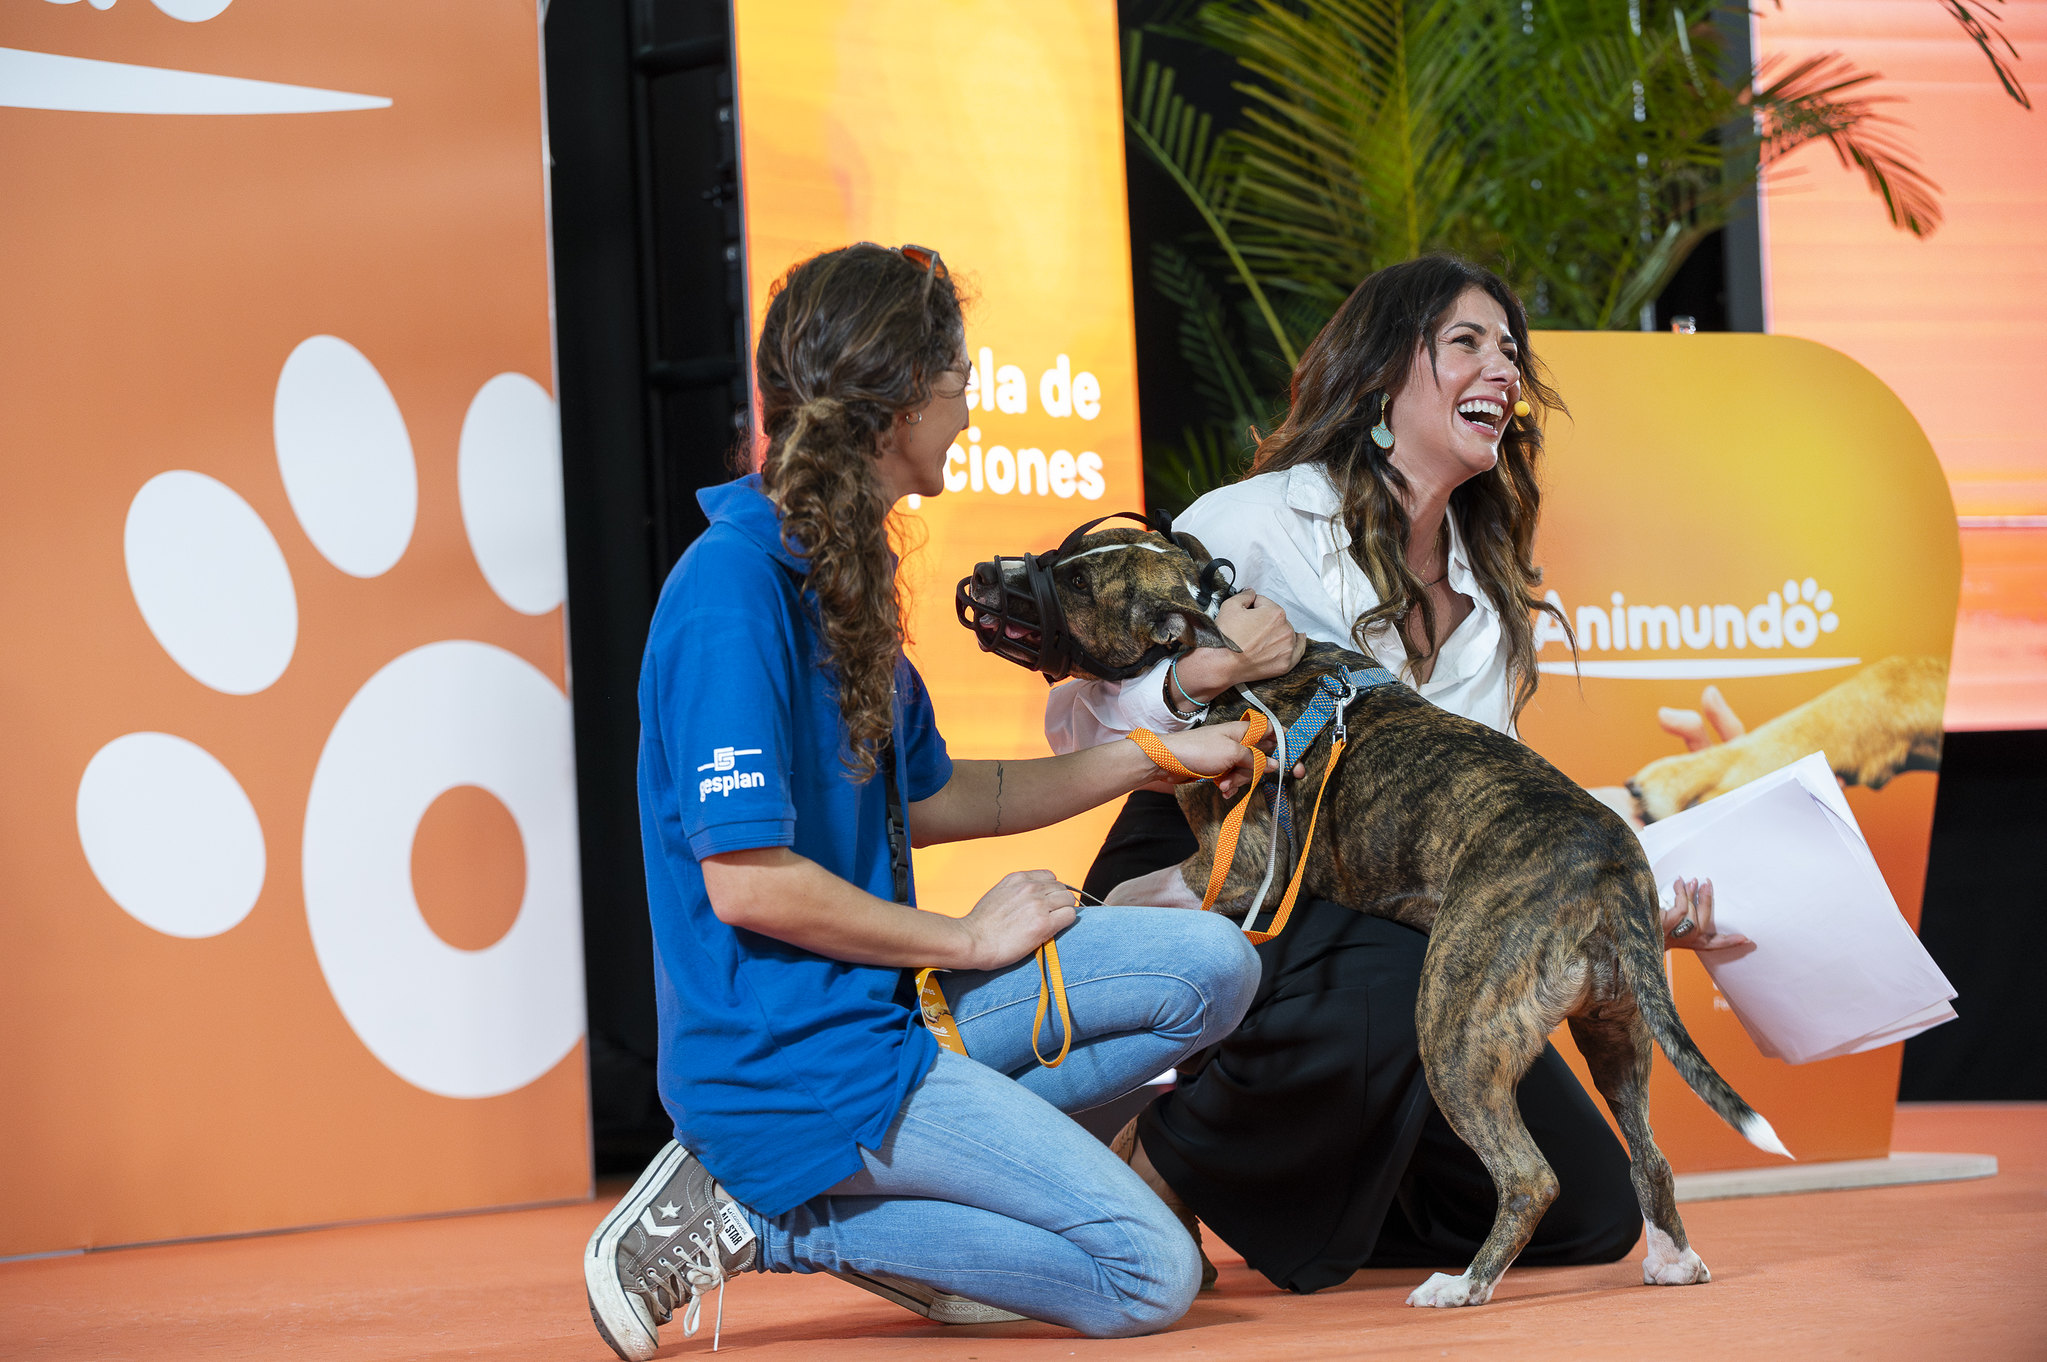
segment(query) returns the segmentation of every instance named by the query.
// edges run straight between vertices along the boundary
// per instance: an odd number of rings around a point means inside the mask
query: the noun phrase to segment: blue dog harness
[[[1285,793],[1285,780],[1294,763],[1301,760],[1333,722],[1339,741],[1348,741],[1344,715],[1350,703],[1361,693],[1397,682],[1397,677],[1381,666],[1365,668],[1342,667],[1337,673],[1326,673],[1319,677],[1316,694],[1302,713],[1282,735],[1276,751],[1278,784],[1275,796],[1278,823],[1289,847],[1294,843],[1289,801]]]

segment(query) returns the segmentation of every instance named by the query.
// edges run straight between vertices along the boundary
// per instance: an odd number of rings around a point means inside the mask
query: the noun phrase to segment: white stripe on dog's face
[[[1176,547],[1143,540],[1122,543],[1101,545],[1069,555],[1059,560],[1062,564],[1095,555],[1126,548],[1136,548],[1157,553],[1172,553]],[[1184,584],[1189,596],[1199,600],[1203,588],[1197,580],[1185,580]],[[1206,611],[1211,619],[1215,618],[1221,606],[1222,599],[1219,594],[1210,604]]]
[[[1059,561],[1064,562],[1072,561],[1116,550],[1137,548],[1157,553],[1173,552],[1172,548],[1159,544],[1141,540],[1124,543],[1115,543],[1098,546],[1062,557]]]

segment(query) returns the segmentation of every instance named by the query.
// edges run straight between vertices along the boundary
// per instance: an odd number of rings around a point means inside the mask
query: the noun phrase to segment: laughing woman
[[[1079,681],[1052,691],[1046,726],[1055,751],[1076,750],[1143,727],[1162,733],[1187,728],[1233,688],[1290,671],[1307,636],[1367,651],[1437,705],[1508,734],[1537,685],[1531,612],[1544,609],[1532,555],[1539,501],[1537,408],[1561,408],[1535,365],[1521,304],[1495,275],[1459,259],[1434,255],[1382,270],[1361,283],[1303,355],[1294,374],[1289,415],[1259,446],[1252,477],[1202,497],[1175,523],[1235,566],[1239,592],[1216,620],[1240,650],[1201,648],[1128,682]],[[1494,1183],[1435,1109],[1421,1071],[1413,1017],[1426,936],[1328,902],[1308,902],[1282,935],[1258,947],[1263,979],[1243,1026],[1125,1130],[1116,1147],[1192,1229],[1198,1216],[1276,1285],[1304,1292],[1336,1284],[1362,1266],[1463,1268],[1494,1220]],[[1613,1261],[1631,1248],[1641,1227],[1626,1154],[1554,1048],[1546,1048],[1519,1087],[1520,1110],[1562,1189],[1519,1261],[1531,1265]],[[1126,803],[1086,883],[1091,894],[1125,900],[1115,887],[1172,871],[1196,846],[1172,795],[1139,791]],[[1703,919],[1693,931],[1676,946],[1718,942]]]

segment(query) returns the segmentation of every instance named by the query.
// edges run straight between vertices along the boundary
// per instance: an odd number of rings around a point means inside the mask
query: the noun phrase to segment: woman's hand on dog
[[[1254,763],[1254,750],[1243,742],[1248,726],[1243,720],[1158,736],[1169,751],[1188,769],[1214,779],[1218,790],[1226,799],[1248,784]],[[1160,780],[1173,784],[1182,784],[1193,778],[1156,768]],[[1273,736],[1269,732],[1257,745],[1268,753],[1274,748]]]
[[[999,969],[1024,958],[1076,920],[1075,893],[1061,883],[1051,870],[1042,869],[1009,873],[982,896],[968,915],[958,920],[970,939],[965,969]]]
[[[1216,617],[1217,627],[1237,648],[1201,648],[1188,653],[1178,665],[1178,679],[1188,698],[1204,704],[1233,685],[1281,676],[1298,665],[1307,645],[1307,636],[1295,632],[1279,603],[1246,589],[1224,601]],[[1178,709],[1178,697],[1172,697]]]
[[[1661,915],[1667,949],[1717,950],[1752,944],[1751,939],[1739,933],[1716,931],[1713,914],[1714,893],[1711,879],[1692,880],[1678,879],[1673,884],[1674,904]]]

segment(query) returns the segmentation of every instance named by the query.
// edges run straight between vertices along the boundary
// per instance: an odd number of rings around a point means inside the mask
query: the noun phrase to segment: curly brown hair
[[[763,488],[779,507],[784,544],[808,563],[804,587],[814,595],[821,668],[832,678],[846,735],[845,768],[860,783],[872,778],[893,726],[893,679],[904,641],[903,606],[887,529],[891,510],[876,472],[881,440],[899,413],[927,404],[939,373],[965,364],[962,303],[958,291],[935,254],[916,264],[903,251],[864,243],[817,255],[791,268],[773,287],[756,352],[759,426],[767,444],[761,469]]]
[[[1526,312],[1511,290],[1492,272],[1453,255],[1432,254],[1376,271],[1356,288],[1302,355],[1292,375],[1290,408],[1284,422],[1258,444],[1253,472],[1264,473],[1310,463],[1324,463],[1342,499],[1341,514],[1351,537],[1350,551],[1381,600],[1353,624],[1353,638],[1363,649],[1368,629],[1387,619],[1401,626],[1418,610],[1423,640],[1434,640],[1435,614],[1424,584],[1408,565],[1405,550],[1412,526],[1400,496],[1408,484],[1400,471],[1368,435],[1390,393],[1406,378],[1418,345],[1435,361],[1437,327],[1464,290],[1478,287],[1502,306],[1519,353],[1523,394],[1535,410],[1527,417],[1509,416],[1494,468],[1457,486],[1449,500],[1481,586],[1501,616],[1515,688],[1515,717],[1533,696],[1537,680],[1532,611],[1550,613],[1571,633],[1562,613],[1537,594],[1543,577],[1532,556],[1540,504],[1538,468],[1542,447],[1541,414],[1565,409],[1530,347]]]

